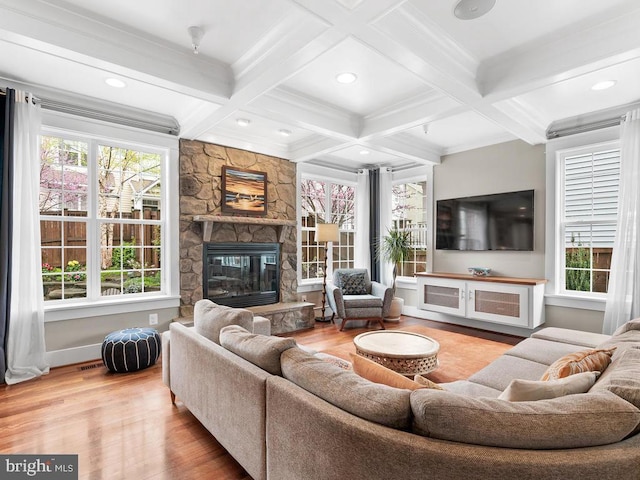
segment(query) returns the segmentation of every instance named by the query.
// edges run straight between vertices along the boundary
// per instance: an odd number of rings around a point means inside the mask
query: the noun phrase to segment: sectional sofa
[[[632,322],[612,337],[549,327],[537,332],[467,380],[441,385],[445,390],[395,388],[370,381],[296,344],[293,339],[251,333],[251,324],[229,327],[229,311],[223,325],[218,325],[215,307],[200,316],[197,307],[193,328],[174,322],[163,336],[163,377],[174,398],[184,404],[255,480],[422,479],[618,479],[639,479],[640,471],[640,321]],[[538,380],[551,364],[564,355],[599,347],[614,348],[611,363],[588,392],[535,401],[512,402],[498,398],[514,379]]]

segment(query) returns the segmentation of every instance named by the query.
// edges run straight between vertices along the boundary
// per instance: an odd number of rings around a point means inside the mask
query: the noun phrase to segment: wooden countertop
[[[518,277],[484,276],[476,276],[469,274],[463,274],[440,272],[434,272],[430,273],[416,273],[415,277],[443,278],[470,281],[475,281],[512,284],[525,285],[538,285],[547,283],[547,279],[518,278]]]

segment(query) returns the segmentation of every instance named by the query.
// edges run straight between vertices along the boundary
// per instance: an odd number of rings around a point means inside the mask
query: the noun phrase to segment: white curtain
[[[381,168],[379,177],[380,185],[380,231],[377,236],[378,240],[387,235],[393,226],[392,209],[392,172],[391,168]],[[389,262],[381,261],[381,283],[388,286],[392,286],[393,282],[393,265]]]
[[[43,293],[41,273],[39,202],[39,155],[38,138],[41,122],[41,107],[33,104],[31,95],[16,90],[16,106],[14,149],[14,178],[12,251],[11,258],[12,263],[11,280],[10,314],[7,344],[7,359],[6,384],[13,384],[39,376],[50,371],[45,359]]]
[[[365,169],[360,169],[357,174],[356,201],[356,225],[357,239],[355,247],[354,260],[354,264],[355,268],[365,268],[369,271],[371,266],[370,257],[370,251],[369,228],[370,224],[369,213],[371,208],[370,204],[369,179],[369,171]]]
[[[611,334],[621,325],[633,318],[640,317],[640,158],[640,108],[626,114],[621,126],[621,163],[618,208],[618,225],[613,249],[611,269],[604,320],[603,333]]]

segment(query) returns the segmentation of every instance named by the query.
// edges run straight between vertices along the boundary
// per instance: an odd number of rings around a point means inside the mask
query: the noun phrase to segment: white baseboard
[[[523,337],[529,337],[536,329],[531,329],[475,320],[471,320],[466,318],[423,310],[413,306],[405,306],[403,309],[403,314],[409,316],[444,323],[449,323],[458,325],[471,327],[479,329]]]
[[[46,352],[46,357],[47,361],[51,367],[55,367],[85,362],[93,360],[101,359],[101,343],[84,346]]]

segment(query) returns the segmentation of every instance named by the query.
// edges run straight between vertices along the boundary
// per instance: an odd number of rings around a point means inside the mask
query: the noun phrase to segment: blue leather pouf
[[[102,346],[102,359],[105,366],[112,372],[117,373],[137,371],[148,367],[154,365],[160,354],[161,350],[161,341],[159,333],[154,328],[129,328],[122,330],[113,332],[107,335],[104,340]]]

